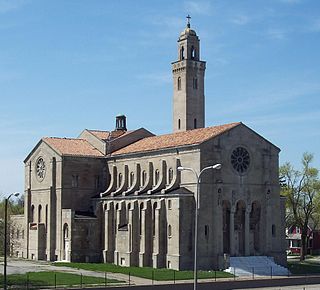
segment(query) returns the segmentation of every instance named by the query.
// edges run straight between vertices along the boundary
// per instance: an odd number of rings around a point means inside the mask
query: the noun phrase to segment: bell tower
[[[187,19],[187,26],[181,34],[178,40],[178,60],[172,63],[173,80],[174,84],[173,103],[173,131],[176,132],[189,130],[197,128],[203,128],[205,125],[205,113],[204,90],[204,78],[206,66],[206,62],[200,60],[200,41],[195,31],[190,28],[190,17],[188,14]]]

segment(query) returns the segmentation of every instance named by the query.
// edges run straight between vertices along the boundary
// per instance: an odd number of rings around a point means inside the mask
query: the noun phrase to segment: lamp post
[[[4,224],[4,290],[8,289],[7,288],[7,211],[8,203],[9,199],[13,196],[18,197],[19,195],[19,193],[11,193],[5,200],[5,207]]]
[[[198,289],[197,288],[197,254],[198,234],[198,217],[200,204],[199,203],[199,190],[200,190],[199,186],[201,181],[201,177],[204,172],[210,169],[217,169],[215,170],[221,169],[222,165],[220,163],[210,166],[208,166],[202,169],[199,174],[192,168],[179,166],[177,169],[180,171],[189,171],[193,172],[196,178],[197,183],[196,184],[195,208],[195,224],[194,251],[194,290]]]

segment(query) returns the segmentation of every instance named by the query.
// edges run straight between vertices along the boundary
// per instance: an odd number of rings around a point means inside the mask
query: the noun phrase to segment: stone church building
[[[200,43],[197,35],[188,22],[187,26],[178,38],[178,60],[172,63],[173,83],[173,133],[157,136],[143,128],[128,131],[125,116],[117,116],[115,129],[110,131],[85,130],[76,138],[42,138],[25,159],[25,215],[12,217],[18,229],[15,236],[18,242],[14,244],[13,254],[28,259],[55,261],[107,262],[125,266],[145,266],[170,268],[180,270],[193,268],[196,178],[192,172],[176,170],[180,166],[192,168],[197,172],[209,165],[221,164],[221,170],[208,170],[202,176],[199,191],[198,264],[201,269],[223,269],[226,256],[272,255],[278,263],[285,264],[284,200],[280,196],[278,177],[278,158],[280,149],[241,122],[205,127],[205,107],[204,86],[206,62],[200,59]]]

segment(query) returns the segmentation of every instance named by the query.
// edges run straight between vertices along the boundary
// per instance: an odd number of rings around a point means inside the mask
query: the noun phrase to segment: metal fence
[[[162,271],[155,268],[148,273],[149,278],[142,279],[132,275],[132,271],[125,274],[120,274],[118,278],[116,273],[104,273],[100,272],[99,277],[97,275],[91,276],[82,273],[75,276],[72,283],[67,283],[61,274],[61,272],[51,272],[46,282],[38,281],[31,277],[32,273],[28,273],[23,276],[20,275],[19,281],[12,275],[8,276],[8,282],[7,289],[17,289],[21,290],[26,289],[49,289],[74,288],[81,289],[100,288],[102,289],[120,285],[124,286],[143,285],[171,284],[192,283],[192,279],[186,279],[184,273],[177,271],[171,271],[169,276],[167,275],[165,280]],[[287,270],[286,274],[281,276],[275,275],[273,267],[268,268],[251,267],[253,268],[233,268],[232,275],[231,277],[221,277],[221,271],[202,272],[198,271],[198,279],[199,283],[204,282],[231,281],[251,280],[296,277]],[[98,278],[99,281],[92,282],[91,278]],[[115,283],[114,279],[121,281]],[[304,275],[306,280],[307,280],[308,275]]]

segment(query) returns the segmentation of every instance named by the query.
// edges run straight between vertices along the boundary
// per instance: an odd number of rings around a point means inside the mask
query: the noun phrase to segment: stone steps
[[[230,267],[224,271],[237,275],[235,276],[254,276],[252,275],[259,276],[287,276],[289,272],[288,273],[288,269],[275,263],[273,257],[261,256],[247,256],[243,257],[230,257]]]

